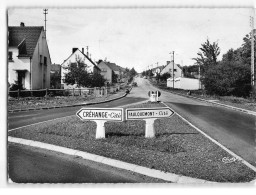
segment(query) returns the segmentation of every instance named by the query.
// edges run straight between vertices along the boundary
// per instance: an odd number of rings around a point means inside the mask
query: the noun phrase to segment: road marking
[[[256,167],[252,165],[241,157],[236,154],[227,148],[211,137],[198,128],[186,119],[184,118],[179,114],[175,111],[176,115],[178,115],[178,116],[192,127],[202,134],[209,139],[214,143],[220,147],[234,157],[240,161],[255,172],[256,172]],[[168,107],[169,107],[168,105],[163,102],[160,103],[162,103]]]
[[[20,129],[25,127],[34,126],[32,125],[42,124],[43,123],[52,121],[64,118],[69,118],[67,117],[75,116],[75,114],[67,116],[64,117],[61,117],[57,118],[44,121],[43,121],[36,123],[31,124],[19,127],[11,129],[8,130],[8,132]]]

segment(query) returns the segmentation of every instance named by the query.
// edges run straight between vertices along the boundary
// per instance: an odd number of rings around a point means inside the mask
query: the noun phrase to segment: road
[[[250,115],[204,102],[197,100],[161,91],[162,93],[160,100],[164,102],[176,112],[188,120],[197,127],[226,147],[256,167],[256,160],[254,136],[255,132],[255,116]],[[48,110],[43,110],[14,113],[9,113],[8,117],[9,129],[10,130],[23,126],[67,116],[74,115],[82,107],[75,107],[73,108],[63,108]],[[150,84],[148,80],[141,78],[136,78],[136,82],[138,83],[138,87],[133,88],[130,94],[126,97],[116,101],[95,105],[89,107],[121,107],[124,105],[147,100],[148,98],[148,91],[157,89]]]
[[[204,132],[235,153],[240,156],[253,165],[256,166],[255,138],[256,129],[255,128],[255,116],[250,115],[215,105],[190,98],[173,94],[160,90],[162,94],[159,100],[164,102],[175,111],[188,120],[197,127],[204,131]],[[129,97],[135,97],[146,98],[149,90],[159,90],[150,84],[148,80],[141,78],[137,78],[138,88],[133,90]]]
[[[41,110],[30,111],[24,112],[8,113],[8,129],[11,130],[19,127],[36,123],[54,119],[68,116],[75,115],[78,110],[85,106],[77,106],[79,107],[58,108],[57,109]],[[121,99],[101,104],[97,104],[88,106],[89,107],[99,107],[103,108],[112,107],[117,107],[138,102],[147,100],[149,98],[131,97],[126,97]]]
[[[163,182],[163,181],[156,179],[144,176],[127,171],[122,170],[102,164],[97,163],[86,160],[72,156],[46,150],[26,146],[17,144],[9,144],[8,151],[8,158],[9,162],[8,166],[9,170],[8,171],[9,177],[13,182],[18,183],[154,183]]]

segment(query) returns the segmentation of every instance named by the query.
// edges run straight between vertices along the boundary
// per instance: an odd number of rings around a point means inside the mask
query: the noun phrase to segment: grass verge
[[[219,182],[247,182],[252,180],[256,177],[256,173],[239,161],[225,164],[222,160],[225,157],[230,159],[232,156],[218,146],[213,143],[183,121],[176,115],[170,118],[160,119],[155,120],[156,138],[145,138],[145,121],[134,120],[123,122],[107,122],[105,126],[106,128],[106,139],[95,139],[95,135],[96,123],[88,121],[82,121],[76,116],[64,119],[57,120],[41,124],[23,128],[15,131],[9,132],[8,136],[18,137],[52,144],[87,152],[150,168],[196,178]],[[132,106],[133,107],[163,107],[163,105],[157,103],[153,104],[146,103]]]

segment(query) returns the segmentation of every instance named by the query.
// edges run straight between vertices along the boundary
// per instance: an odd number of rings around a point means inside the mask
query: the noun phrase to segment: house
[[[26,26],[23,22],[18,26],[12,26],[8,27],[8,81],[10,85],[15,84],[20,84],[23,88],[32,90],[50,88],[50,78],[51,60],[47,42],[46,39],[44,28],[43,26]]]
[[[101,70],[100,69],[84,52],[84,48],[83,47],[81,52],[78,48],[72,48],[72,52],[68,58],[61,64],[61,88],[65,89],[70,88],[74,88],[77,86],[75,85],[67,85],[65,82],[65,76],[68,72],[67,67],[72,64],[77,64],[79,60],[80,61],[85,64],[86,64],[87,67],[86,68],[87,72],[92,74],[96,73],[100,73]]]
[[[161,65],[163,66],[159,66],[152,69],[153,76],[156,77],[158,73],[162,73],[160,72],[164,69],[165,65]]]
[[[160,73],[160,75],[163,75],[165,73],[170,73],[171,77],[174,75],[174,78],[180,77],[184,76],[183,75],[182,67],[178,64],[173,63],[175,64],[172,63],[174,62],[167,61],[167,65],[164,67]]]
[[[118,76],[117,81],[119,82],[122,77],[123,73],[122,68],[121,68],[117,65],[114,63],[104,61],[100,60],[99,59],[98,66],[101,70],[101,74],[110,84],[114,82],[112,80],[113,76],[113,72]]]

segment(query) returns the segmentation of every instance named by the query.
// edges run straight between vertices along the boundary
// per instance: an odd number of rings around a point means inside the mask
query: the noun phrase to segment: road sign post
[[[154,123],[155,119],[144,119],[146,123],[145,132],[145,136],[146,138],[150,138],[155,137],[155,130]]]
[[[110,121],[123,121],[123,108],[82,108],[75,114],[82,120],[95,121],[97,125],[96,132],[96,139],[105,138],[105,122]]]
[[[162,118],[170,117],[175,113],[170,108],[166,107],[163,107],[159,108],[130,108],[126,109],[126,120],[145,120],[146,124],[145,133],[145,137],[150,138],[155,137],[155,132],[154,123],[155,119]]]

